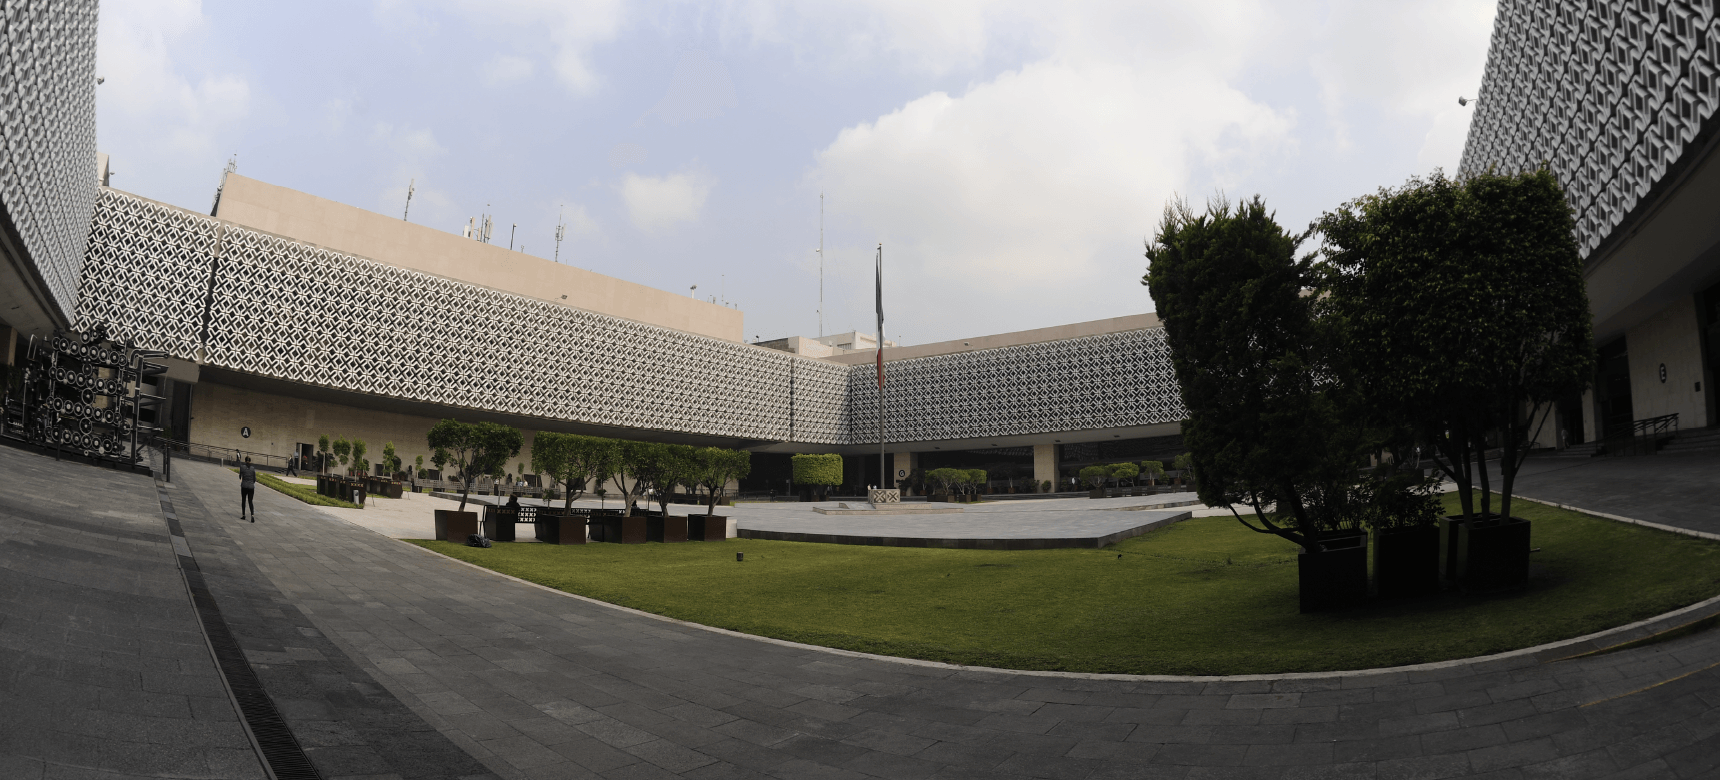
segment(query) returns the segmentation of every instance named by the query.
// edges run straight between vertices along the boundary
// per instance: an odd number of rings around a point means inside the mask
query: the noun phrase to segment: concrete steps
[[[1586,458],[1593,457],[1597,454],[1598,445],[1595,441],[1583,444],[1574,445],[1562,450],[1548,454],[1547,457],[1566,458]]]
[[[1660,454],[1672,454],[1720,451],[1720,428],[1704,428],[1691,430],[1681,431],[1669,442],[1661,448]]]

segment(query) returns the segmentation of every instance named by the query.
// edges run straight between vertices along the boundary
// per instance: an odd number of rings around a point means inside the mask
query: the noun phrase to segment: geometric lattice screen
[[[969,352],[886,362],[886,441],[962,439],[1135,426],[1178,421],[1186,418],[1162,327]],[[866,363],[849,375],[850,442],[878,442],[876,366]]]
[[[838,445],[876,441],[874,367],[842,365],[626,320],[413,271],[220,222],[212,218],[104,188],[97,203],[79,305],[81,323],[110,322],[117,338],[219,367],[315,385],[450,406],[594,424],[757,440]],[[888,363],[894,442],[1141,425],[1183,419],[1161,331],[1155,329]]]
[[[95,104],[97,0],[43,0],[0,4],[0,140],[0,205],[16,230],[58,308],[70,319],[75,318],[74,308],[91,217],[97,195]]]
[[[1495,167],[1503,173],[1531,169],[1546,161],[1563,185],[1575,214],[1578,245],[1584,257],[1600,245],[1681,157],[1720,102],[1720,23],[1714,0],[1584,0],[1580,1],[1500,0],[1484,78],[1461,164],[1464,173]]]

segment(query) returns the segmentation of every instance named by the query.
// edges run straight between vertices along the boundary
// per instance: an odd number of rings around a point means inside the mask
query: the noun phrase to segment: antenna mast
[[[415,178],[409,181],[409,186],[405,205],[405,209],[403,212],[403,221],[407,221],[410,208],[410,204],[415,188]]]
[[[824,264],[823,245],[824,223],[824,194],[820,192],[820,222],[819,247],[818,251],[820,260],[819,309],[819,336],[821,339],[824,335],[823,305],[824,301]]]
[[[562,211],[558,211],[558,222],[555,234],[555,251],[554,260],[559,263],[559,246],[564,237],[565,229],[565,224],[563,220],[564,205]]]

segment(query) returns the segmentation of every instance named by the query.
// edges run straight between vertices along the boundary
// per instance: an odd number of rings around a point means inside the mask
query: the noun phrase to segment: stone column
[[[1057,444],[1037,444],[1033,446],[1034,468],[1034,478],[1036,483],[1052,482],[1054,491],[1057,487],[1058,474],[1057,465]],[[1036,492],[1040,485],[1036,484],[1035,488]]]

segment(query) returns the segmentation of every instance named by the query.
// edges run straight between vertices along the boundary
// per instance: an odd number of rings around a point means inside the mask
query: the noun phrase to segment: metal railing
[[[1644,455],[1653,454],[1678,434],[1679,413],[1665,415],[1634,421],[1628,424],[1609,427],[1601,446],[1607,455]]]
[[[172,451],[175,457],[187,458],[227,466],[236,466],[242,463],[245,457],[252,457],[252,465],[259,469],[281,472],[286,472],[289,455],[273,455],[168,439],[160,436],[156,442]],[[307,471],[314,475],[314,466]],[[301,466],[301,474],[307,470]]]

